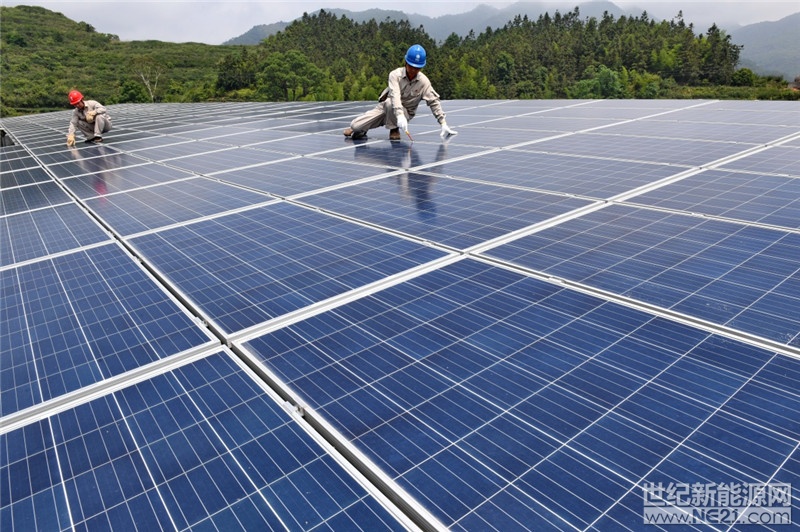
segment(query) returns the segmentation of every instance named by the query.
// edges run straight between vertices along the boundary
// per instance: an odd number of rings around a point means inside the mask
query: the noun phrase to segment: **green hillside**
[[[201,101],[213,96],[217,62],[236,48],[195,43],[168,43],[156,41],[121,42],[115,35],[101,33],[85,22],[75,22],[61,14],[39,7],[0,7],[0,97],[3,115],[38,110],[51,110],[68,107],[65,96],[73,87],[106,104],[125,102],[147,102],[152,100],[139,74],[149,67],[150,83],[156,101]],[[157,85],[154,78],[160,72]]]
[[[429,51],[426,73],[444,99],[567,98],[669,98],[800,99],[800,92],[789,90],[781,78],[760,77],[739,65],[741,47],[715,25],[700,35],[678,15],[671,21],[655,22],[644,13],[639,17],[582,17],[577,7],[571,13],[540,16],[536,21],[518,16],[501,28],[463,37],[452,34],[440,44],[421,27],[413,27],[408,20],[356,21],[324,11],[302,17],[254,47],[149,41],[121,42],[117,36],[101,33],[85,22],[76,22],[39,6],[0,7],[0,115],[67,109],[66,93],[74,87],[102,103],[207,101],[218,99],[247,101],[334,100],[372,100],[384,89],[389,70],[400,65],[407,46],[419,42]]]

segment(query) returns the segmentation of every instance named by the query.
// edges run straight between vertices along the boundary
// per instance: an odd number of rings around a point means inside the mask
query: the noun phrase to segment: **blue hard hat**
[[[407,52],[405,58],[406,62],[413,67],[419,68],[423,68],[426,63],[426,52],[424,48],[419,44],[415,44],[410,47]]]

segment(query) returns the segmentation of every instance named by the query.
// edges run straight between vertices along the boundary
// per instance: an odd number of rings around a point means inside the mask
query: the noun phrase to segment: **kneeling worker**
[[[441,138],[457,133],[448,127],[438,93],[432,88],[430,80],[420,70],[426,65],[426,52],[422,46],[415,44],[408,49],[405,58],[405,65],[390,72],[388,79],[388,87],[382,92],[376,107],[352,120],[350,127],[344,130],[344,136],[356,139],[365,137],[368,130],[382,126],[390,129],[389,140],[401,140],[401,131],[408,132],[408,121],[414,117],[420,101],[424,99],[441,126]]]
[[[78,90],[73,90],[68,93],[69,102],[74,108],[73,114],[69,126],[67,140],[67,146],[75,146],[75,134],[76,130],[80,130],[86,138],[86,143],[102,143],[102,134],[110,130],[112,126],[110,117],[107,112],[106,108],[96,101],[92,100],[84,100],[83,96]]]

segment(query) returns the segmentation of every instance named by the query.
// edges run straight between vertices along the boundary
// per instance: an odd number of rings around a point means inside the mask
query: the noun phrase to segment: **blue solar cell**
[[[726,163],[721,167],[725,169],[737,170],[754,171],[760,173],[770,173],[782,175],[787,175],[795,177],[800,176],[800,170],[797,163],[800,156],[800,149],[790,147],[774,146],[769,149],[765,150]]]
[[[566,290],[544,290],[520,309],[515,298],[524,284],[547,286],[501,270],[506,286],[471,283],[473,279],[489,279],[493,268],[463,261],[339,308],[330,315],[337,327],[325,327],[326,314],[290,326],[285,330],[248,341],[247,348],[290,384],[292,388],[448,525],[459,522],[474,509],[496,498],[499,488],[479,482],[497,475],[523,490],[534,501],[577,526],[587,526],[628,491],[631,480],[650,472],[740,389],[769,358],[766,353],[629,309],[618,309],[621,317],[604,328],[605,316],[616,314],[615,306]],[[415,334],[369,327],[372,336],[345,334],[342,328],[357,328],[393,309],[415,320],[402,328]],[[425,298],[436,308],[438,300],[459,293],[460,305],[442,311],[443,316],[430,322],[421,305],[403,304]],[[552,326],[534,329],[524,326],[509,332],[528,309],[537,311],[536,324],[550,317]],[[369,360],[385,357],[388,342],[394,362],[381,370],[357,371]],[[567,449],[565,443],[613,471],[626,471],[626,477],[610,475]],[[501,325],[506,328],[491,345],[476,338],[492,338],[488,331]],[[313,351],[314,362],[298,366],[300,351]],[[469,464],[457,466],[458,448],[468,452]],[[460,324],[468,322],[481,332],[464,335]],[[566,482],[560,471],[582,472]],[[586,502],[580,507],[566,505],[570,497]],[[470,477],[471,469],[489,467],[478,477]],[[505,304],[491,305],[499,289]],[[526,442],[518,452],[509,453],[515,442]],[[433,478],[441,487],[429,488]],[[414,285],[427,287],[419,293]]]
[[[753,143],[767,143],[783,137],[792,132],[791,128],[779,124],[766,124],[750,123],[742,120],[732,121],[723,127],[718,123],[704,123],[694,119],[683,121],[676,121],[673,114],[667,116],[630,122],[618,125],[609,130],[616,134],[678,139],[691,139],[701,141],[736,142]]]
[[[91,383],[98,392],[109,375],[125,386],[128,370],[143,368],[171,354],[210,347],[210,337],[154,283],[163,282],[227,335],[292,312],[401,272],[407,280],[321,313],[239,345],[290,386],[286,391],[320,416],[449,529],[641,529],[643,482],[785,481],[800,484],[796,445],[800,424],[795,389],[800,367],[790,348],[800,347],[797,211],[796,152],[797,110],[785,102],[586,101],[446,102],[449,118],[460,134],[441,143],[435,119],[426,112],[413,121],[414,142],[389,143],[380,129],[365,141],[342,140],[341,129],[370,102],[160,104],[114,107],[116,128],[103,145],[63,149],[64,112],[2,119],[20,145],[0,151],[3,209],[0,252],[0,415],[13,417],[0,439],[0,528],[395,529],[400,525],[278,406],[224,356],[211,356],[104,397],[75,393],[78,409],[41,402]],[[464,250],[540,222],[546,228],[487,252],[415,277],[405,270],[445,256],[441,243]],[[158,281],[143,273],[118,246],[96,247],[109,237],[72,201],[74,196],[126,236]],[[558,277],[627,298],[626,307],[564,287]],[[653,306],[707,321],[704,331],[641,311]],[[596,210],[555,219],[572,209],[618,196],[629,204],[594,203]],[[292,198],[235,214],[272,193]],[[520,265],[557,278],[544,282],[518,273]],[[763,338],[785,344],[778,354],[755,347]],[[426,247],[395,236],[398,231],[432,242]],[[331,215],[300,207],[321,201]],[[635,192],[672,176],[671,183]],[[741,331],[752,345],[733,340]]]
[[[23,409],[41,401],[40,389],[37,385],[37,378],[33,355],[28,339],[27,322],[21,293],[19,289],[15,270],[0,271],[0,302],[3,311],[0,315],[0,344],[2,348],[0,370],[0,415],[4,416]],[[8,346],[14,346],[13,351]]]
[[[344,183],[354,180],[365,178],[382,173],[382,169],[328,160],[322,160],[304,157],[291,159],[263,165],[240,169],[234,171],[217,173],[214,177],[223,181],[281,196],[290,196]]]
[[[452,162],[446,162],[430,171],[449,175],[555,192],[575,194],[599,198],[607,198],[670,176],[682,170],[673,166],[603,159],[594,159],[525,151],[514,149],[500,151]]]
[[[800,275],[796,261],[787,258],[796,255],[799,247],[796,234],[694,217],[613,206],[583,217],[587,221],[597,220],[592,228],[579,233],[551,230],[540,231],[530,241],[525,237],[489,251],[490,255],[572,280],[609,289],[618,289],[619,293],[749,332],[760,331],[761,335],[787,344],[800,333],[791,306],[770,306],[772,323],[762,308],[753,307],[786,279]],[[609,243],[618,248],[630,242],[630,252],[613,265],[576,262],[589,251],[601,250]],[[775,283],[770,285],[762,278],[763,288],[751,286],[742,290],[728,290],[751,270],[763,270]],[[649,255],[644,255],[648,262],[640,261],[641,243],[648,240],[653,249],[666,251],[671,255],[672,268],[659,267]],[[622,227],[629,225],[625,218],[638,221],[639,228],[622,237],[609,235],[607,226]],[[578,222],[566,222],[560,226],[568,229]]]
[[[120,152],[107,146],[91,146],[93,147],[72,152],[73,157],[66,162],[48,165],[48,170],[59,178],[65,178],[99,173],[116,170],[121,168],[143,164],[148,162],[146,159],[129,154]]]
[[[665,438],[661,433],[649,429],[616,413],[612,412],[587,429],[569,443],[569,447],[626,478],[634,479],[641,478],[660,462],[674,447],[675,442]]]
[[[1,244],[0,266],[5,266],[84,246],[109,240],[109,235],[95,222],[74,204],[68,204],[0,218],[0,232],[14,235],[14,239],[3,239]]]
[[[754,222],[797,228],[800,215],[800,204],[797,200],[800,189],[800,184],[795,179],[761,174],[757,175],[731,172],[707,171],[690,177],[648,193],[634,198],[634,202],[692,212],[696,212]]]
[[[161,162],[181,157],[202,154],[222,150],[226,146],[216,143],[201,141],[184,141],[165,145],[159,144],[151,148],[138,149],[134,151],[135,155],[157,162]]]
[[[50,181],[52,179],[42,167],[36,167],[18,170],[13,171],[4,167],[0,172],[0,189],[8,189],[14,187],[27,185],[35,183]]]
[[[0,215],[9,215],[13,214],[71,202],[69,196],[61,189],[57,183],[49,181],[26,186],[0,190]]]
[[[287,154],[244,148],[234,148],[224,150],[185,157],[170,160],[170,165],[204,175],[263,163],[286,158]]]
[[[315,443],[226,356],[219,354],[53,416],[0,436],[0,449],[4,457],[0,474],[12,491],[4,490],[0,508],[3,523],[14,522],[15,527],[32,519],[34,496],[51,493],[51,505],[35,509],[43,519],[38,525],[63,523],[60,528],[118,527],[131,523],[150,523],[160,528],[176,526],[182,528],[234,521],[258,528],[281,525],[294,529],[311,529],[331,518],[354,511],[350,520],[364,514],[383,529],[401,529],[398,523],[366,493],[364,489]],[[281,468],[273,479],[265,480],[258,469],[244,468],[265,459],[275,461]],[[214,397],[220,402],[214,413],[229,412],[226,417],[205,417],[195,406]],[[227,430],[231,424],[247,428],[224,444],[219,434],[235,434]],[[156,430],[141,431],[141,419],[160,406],[158,414],[147,418],[147,423],[155,422]],[[216,395],[220,385],[237,393]],[[271,436],[272,442],[264,446],[263,436]]]
[[[442,256],[440,251],[308,210],[284,204],[278,204],[159,233],[135,238],[131,242],[185,293],[228,331],[236,331],[404,270]],[[309,274],[317,278],[314,284],[294,283],[295,276]]]
[[[392,177],[303,198],[303,202],[428,240],[459,248],[467,248],[551,217],[587,205],[587,201],[566,197],[435,177],[423,174],[410,173],[406,176]]]
[[[2,356],[5,382],[14,384],[15,401],[3,402],[3,407],[16,402],[18,407],[26,407],[31,400],[36,401],[38,394],[32,395],[30,387],[38,381],[44,401],[207,342],[209,338],[185,313],[116,246],[104,246],[27,265],[3,272],[4,294],[8,294],[8,310],[19,309],[9,315],[10,333],[14,334],[23,311],[30,336],[15,345],[3,344]],[[32,362],[36,363],[36,372],[23,369]],[[27,346],[16,352],[16,345]],[[34,359],[23,358],[25,352]]]
[[[84,199],[105,196],[118,192],[159,184],[167,183],[193,177],[191,173],[157,164],[146,164],[117,170],[111,170],[62,180],[62,184],[68,188],[77,196]]]
[[[444,161],[475,153],[475,148],[436,142],[424,143],[389,142],[385,141],[379,142],[354,142],[356,149],[348,150],[339,150],[335,152],[325,153],[324,157],[372,167],[382,170],[401,168],[405,169],[418,168],[431,170],[439,167]],[[380,139],[382,135],[378,133],[376,137]]]
[[[111,227],[122,235],[128,235],[227,211],[260,203],[269,200],[267,196],[201,178],[194,178],[87,200],[86,204]]]
[[[69,518],[63,489],[52,483],[52,477],[58,477],[58,463],[53,447],[51,433],[47,421],[37,421],[13,432],[0,434],[0,449],[3,458],[0,462],[0,479],[4,488],[0,493],[0,525],[7,530],[22,528],[35,529],[45,524],[64,529],[69,528]]]
[[[521,149],[542,152],[595,157],[617,158],[623,160],[691,166],[702,166],[743,152],[756,146],[756,142],[712,142],[700,140],[668,139],[653,137],[642,137],[599,133],[580,133],[568,136],[540,142]]]
[[[3,173],[16,171],[33,168],[39,166],[37,162],[31,157],[29,157],[24,151],[19,153],[20,157],[4,157],[1,159],[3,164]]]
[[[607,508],[628,491],[630,482],[616,473],[582,457],[569,448],[565,448],[551,456],[522,477],[515,485],[529,497],[542,503],[571,525],[577,528],[587,527],[598,516],[598,510]]]

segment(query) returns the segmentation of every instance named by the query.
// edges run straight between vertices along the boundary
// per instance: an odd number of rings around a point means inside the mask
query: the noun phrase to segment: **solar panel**
[[[523,148],[541,152],[600,157],[610,157],[627,160],[644,162],[699,166],[730,157],[757,146],[755,142],[748,143],[731,141],[707,141],[680,139],[672,139],[603,133],[580,133],[569,137],[539,142]]]
[[[305,203],[393,230],[458,249],[466,249],[550,218],[587,205],[588,201],[574,198],[534,192],[528,190],[504,188],[486,184],[454,180],[420,172],[409,172],[367,183],[338,189],[301,199]]]
[[[128,235],[254,205],[270,201],[268,197],[220,183],[197,178],[113,194],[99,193],[96,198],[87,199],[86,204],[92,209],[110,226],[123,235]],[[104,186],[104,182],[94,184],[95,188]]]
[[[0,267],[3,267],[110,240],[109,236],[100,225],[73,204],[65,204],[50,208],[45,208],[27,212],[23,212],[0,218],[0,231],[5,235],[15,235],[15,238],[3,238],[1,244]]]
[[[2,208],[0,211],[0,215],[8,215],[23,212],[28,212],[45,207],[53,206],[69,202],[69,198],[59,186],[51,181],[49,182],[37,183],[25,186],[6,189],[0,191],[0,196]]]
[[[447,162],[429,170],[451,176],[495,183],[605,199],[609,199],[624,192],[668,178],[688,168],[677,165],[642,163],[604,158],[567,156],[508,149],[451,162]]]
[[[427,502],[446,526],[463,529],[462,520],[474,521],[491,500],[510,490],[553,523],[561,519],[578,528],[586,527],[627,490],[672,453],[683,448],[685,438],[716,420],[715,411],[776,355],[730,342],[586,296],[490,266],[463,261],[340,308],[248,342],[247,348],[274,371],[303,401],[335,424],[343,434],[414,495]],[[651,388],[661,394],[662,408],[681,408],[681,427],[655,416]],[[528,509],[503,508],[511,519],[522,519]],[[400,313],[404,327],[398,331],[384,325]],[[751,478],[766,481],[781,462]],[[751,358],[748,365],[736,362],[746,354]],[[608,317],[615,316],[613,327],[605,327]],[[662,424],[674,430],[668,435]]]
[[[790,345],[798,345],[800,331],[791,293],[785,293],[784,282],[794,283],[800,274],[795,258],[800,248],[800,235],[796,233],[686,215],[620,206],[610,207],[490,250],[488,254],[538,271],[576,281],[716,323],[724,324]],[[742,281],[750,276],[761,277],[758,285]]]
[[[63,146],[69,111],[0,119],[16,144],[0,150],[0,530],[89,528],[375,530],[641,529],[648,522],[738,527],[745,522],[712,522],[715,507],[779,528],[800,504],[799,432],[800,324],[800,188],[800,112],[793,102],[686,100],[465,100],[443,102],[456,135],[443,140],[432,114],[420,111],[409,128],[414,138],[391,143],[384,127],[355,142],[340,132],[373,102],[125,104],[108,106],[115,123],[102,145]]]
[[[352,223],[288,204],[276,204],[133,238],[130,243],[156,268],[201,307],[208,316],[230,334],[378,280],[443,256],[441,251]]]
[[[794,229],[800,228],[800,207],[798,190],[800,180],[774,175],[716,171],[709,171],[696,174],[680,181],[636,197],[635,202],[675,210],[709,215]]]
[[[786,175],[796,177],[800,177],[800,171],[796,163],[800,154],[798,148],[783,148],[784,144],[756,153],[748,157],[727,162],[720,168],[748,171],[764,172],[781,175]]]
[[[215,173],[213,177],[225,182],[283,197],[291,196],[347,183],[360,178],[367,179],[375,176],[376,168],[325,159],[317,159],[310,157],[292,157],[279,161],[226,172]],[[392,171],[390,167],[385,171]]]
[[[194,178],[196,174],[181,170],[168,167],[164,165],[149,163],[118,170],[110,170],[61,180],[61,183],[80,199],[85,199],[162,184],[180,180]]]
[[[3,524],[16,529],[55,525],[63,528],[128,527],[185,528],[196,527],[255,529],[305,528],[357,525],[379,529],[402,529],[395,519],[304,432],[255,382],[224,353],[216,353],[193,363],[59,413],[1,436],[4,451],[3,480],[14,479],[16,488],[4,501]]]

